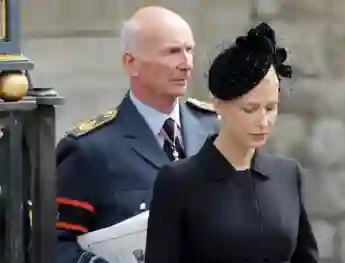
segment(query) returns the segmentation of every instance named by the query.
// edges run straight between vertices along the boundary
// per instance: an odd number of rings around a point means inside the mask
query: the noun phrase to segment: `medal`
[[[164,129],[162,129],[161,132],[165,139],[170,145],[171,147],[172,153],[174,160],[175,161],[179,160],[180,155],[176,148],[175,142],[176,136],[173,141],[168,135]]]
[[[179,154],[176,149],[177,148],[173,147],[173,156],[176,162],[176,160],[179,160]]]

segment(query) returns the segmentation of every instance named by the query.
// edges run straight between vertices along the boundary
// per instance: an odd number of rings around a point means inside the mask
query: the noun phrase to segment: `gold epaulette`
[[[67,132],[68,135],[71,135],[75,137],[79,137],[83,135],[85,135],[94,130],[115,119],[117,114],[117,110],[110,110],[100,115],[95,118],[90,119],[77,123],[72,129]]]
[[[217,113],[213,105],[210,103],[204,101],[200,101],[194,98],[188,98],[186,102],[186,104],[194,108],[199,110],[208,112],[212,113],[217,114]]]

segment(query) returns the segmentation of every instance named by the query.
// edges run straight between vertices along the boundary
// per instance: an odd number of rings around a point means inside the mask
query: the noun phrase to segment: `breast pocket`
[[[148,210],[149,208],[152,196],[152,189],[129,189],[131,190],[126,190],[114,191],[114,196],[116,208],[117,212],[122,216],[126,218],[131,217]]]

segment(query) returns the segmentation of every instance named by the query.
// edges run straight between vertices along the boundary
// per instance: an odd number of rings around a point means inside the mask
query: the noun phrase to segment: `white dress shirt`
[[[155,136],[160,146],[163,147],[164,141],[164,137],[161,132],[163,126],[166,119],[171,118],[174,120],[177,125],[177,129],[175,132],[183,146],[183,143],[181,133],[180,110],[178,99],[171,113],[167,115],[145,104],[135,97],[131,90],[129,94],[131,100],[148,125],[151,130]]]

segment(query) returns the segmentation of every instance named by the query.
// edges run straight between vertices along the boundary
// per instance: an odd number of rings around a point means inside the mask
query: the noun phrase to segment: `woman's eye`
[[[244,112],[248,113],[252,113],[256,110],[253,108],[244,108],[244,110],[243,108]]]
[[[276,106],[268,106],[270,107],[266,107],[267,112],[268,111],[272,111],[276,109]]]

